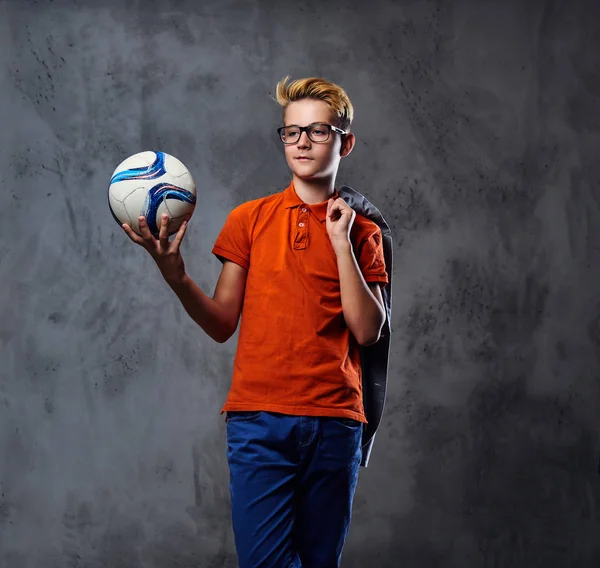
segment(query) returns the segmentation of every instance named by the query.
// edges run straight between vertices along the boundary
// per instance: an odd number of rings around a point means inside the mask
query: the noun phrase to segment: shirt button
[[[302,208],[302,212],[307,212],[307,209],[306,208]]]
[[[300,222],[299,225],[299,227],[304,227],[304,223],[302,222]]]

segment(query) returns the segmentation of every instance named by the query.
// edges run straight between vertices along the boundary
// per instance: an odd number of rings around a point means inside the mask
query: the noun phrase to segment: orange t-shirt
[[[363,407],[359,345],[347,327],[343,316],[337,259],[326,230],[327,201],[310,205],[302,202],[291,183],[283,192],[244,203],[231,212],[213,248],[213,253],[222,261],[229,260],[247,269],[247,278],[231,387],[222,411],[261,410],[293,415],[347,417],[366,423]],[[357,213],[351,231],[351,239],[355,256],[366,282],[388,283],[380,229],[375,223]]]

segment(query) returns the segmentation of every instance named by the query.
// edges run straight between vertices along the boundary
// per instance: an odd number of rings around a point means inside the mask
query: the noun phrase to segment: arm
[[[140,216],[140,228],[141,236],[136,234],[126,223],[122,226],[132,241],[146,249],[154,259],[163,277],[178,297],[189,316],[215,341],[223,343],[229,339],[237,327],[242,307],[247,273],[246,269],[231,262],[225,262],[212,299],[206,295],[186,273],[183,259],[180,253],[180,245],[186,230],[187,222],[184,222],[173,240],[169,241],[167,230],[167,218],[165,214],[161,220],[159,239],[155,239],[150,232],[145,219]]]
[[[342,304],[344,318],[348,327],[360,345],[365,346],[373,344],[379,340],[381,330],[385,320],[385,314],[381,289],[378,283],[367,284],[360,270],[350,243],[340,245],[336,248],[337,262],[340,281]]]
[[[166,281],[178,297],[189,316],[213,339],[219,343],[224,343],[232,336],[236,329],[239,321],[244,295],[247,270],[232,262],[226,261],[223,267],[212,299],[204,293],[186,273],[180,281]]]

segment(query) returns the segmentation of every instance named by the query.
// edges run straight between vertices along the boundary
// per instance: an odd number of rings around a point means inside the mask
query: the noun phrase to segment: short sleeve
[[[248,270],[250,258],[250,247],[248,215],[247,208],[242,205],[235,208],[229,215],[220,233],[217,238],[214,246],[212,252],[222,262],[229,260]]]
[[[375,282],[388,283],[388,275],[386,269],[381,230],[378,226],[375,231],[369,233],[362,243],[358,252],[358,263],[366,282]]]

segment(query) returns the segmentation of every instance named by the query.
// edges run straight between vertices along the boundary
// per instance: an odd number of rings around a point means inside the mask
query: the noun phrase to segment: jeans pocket
[[[263,411],[228,411],[226,421],[227,423],[232,422],[243,422],[250,421],[258,416]]]
[[[356,420],[351,418],[341,417],[333,417],[332,420],[342,425],[353,428],[357,428],[362,427],[362,423]]]

